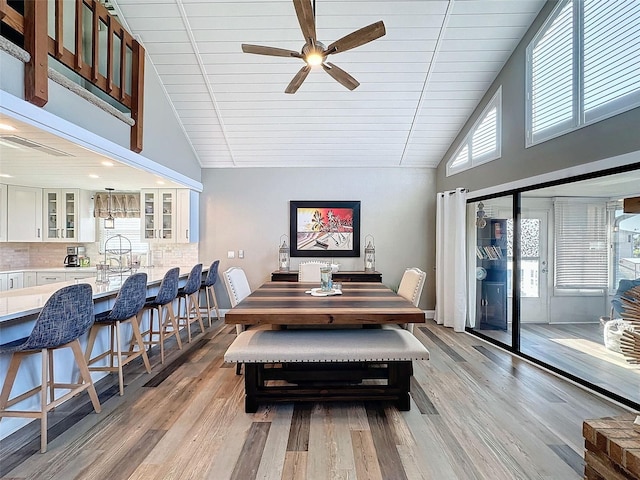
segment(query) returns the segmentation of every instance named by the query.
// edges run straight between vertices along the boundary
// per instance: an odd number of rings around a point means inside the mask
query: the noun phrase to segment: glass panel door
[[[65,200],[65,227],[66,231],[65,234],[65,238],[70,239],[77,239],[76,230],[76,195],[72,192],[65,192],[64,196]]]
[[[476,263],[475,274],[476,278],[475,289],[475,324],[473,330],[509,346],[512,345],[511,305],[509,299],[508,290],[511,283],[511,272],[508,267],[508,249],[509,241],[508,223],[512,218],[512,196],[475,202],[473,206],[475,214],[475,247]]]
[[[46,195],[47,220],[46,237],[48,239],[58,239],[58,220],[60,213],[60,207],[58,204],[58,196],[57,192],[48,191]]]
[[[155,216],[156,212],[155,203],[155,196],[154,192],[149,192],[147,191],[143,193],[144,222],[144,229],[143,238],[147,240],[151,240],[156,238],[156,231]]]

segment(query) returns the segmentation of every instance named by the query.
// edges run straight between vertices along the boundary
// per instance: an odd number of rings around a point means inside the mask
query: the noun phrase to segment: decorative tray
[[[323,297],[328,296],[341,295],[343,291],[336,289],[332,289],[329,291],[321,291],[321,288],[314,288],[305,292],[317,297]]]

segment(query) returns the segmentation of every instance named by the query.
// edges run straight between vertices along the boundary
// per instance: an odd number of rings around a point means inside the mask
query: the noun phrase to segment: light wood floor
[[[536,358],[548,364],[563,370],[594,384],[640,404],[640,365],[629,364],[621,353],[611,351],[604,346],[603,333],[603,326],[599,323],[543,324],[534,324],[528,323],[521,326],[521,352]],[[478,330],[482,333],[510,345],[511,341],[511,332],[496,330]]]
[[[243,376],[236,376],[234,366],[222,363],[222,355],[235,336],[235,328],[219,324],[197,338],[184,353],[171,352],[163,369],[154,355],[152,375],[145,374],[135,363],[125,376],[127,384],[124,397],[117,396],[117,380],[102,381],[99,386],[104,413],[92,413],[85,394],[52,413],[49,452],[38,454],[38,424],[18,432],[0,444],[0,474],[6,479],[274,479],[435,479],[509,479],[569,480],[582,478],[583,443],[581,429],[583,419],[622,414],[625,410],[549,374],[470,335],[457,333],[429,322],[414,332],[430,351],[431,360],[415,362],[411,411],[399,412],[394,407],[372,403],[285,404],[262,406],[256,414],[243,413]]]

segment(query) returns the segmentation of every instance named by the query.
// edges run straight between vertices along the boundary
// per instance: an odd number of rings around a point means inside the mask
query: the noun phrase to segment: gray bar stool
[[[184,286],[178,290],[178,327],[185,326],[187,329],[188,342],[191,342],[191,323],[198,321],[203,334],[204,332],[204,326],[200,312],[198,294],[200,289],[203,265],[201,263],[194,266],[191,271]],[[185,299],[184,314],[180,315],[182,299]]]
[[[11,354],[8,371],[0,395],[0,417],[14,417],[41,418],[41,452],[45,453],[47,449],[47,415],[48,411],[81,392],[87,390],[96,413],[101,412],[101,406],[78,339],[90,329],[94,321],[94,311],[92,289],[89,284],[79,284],[64,287],[52,294],[43,307],[29,336],[0,346],[0,354]],[[42,354],[41,385],[10,399],[10,394],[23,358],[38,353]],[[62,348],[71,348],[80,373],[79,383],[56,383],[54,379],[53,351]],[[40,392],[40,411],[9,410],[10,407]],[[55,389],[71,390],[56,400]]]
[[[164,341],[172,336],[176,337],[178,348],[182,350],[182,343],[180,337],[178,326],[172,303],[176,298],[178,291],[179,268],[175,267],[167,271],[163,278],[156,296],[147,300],[143,307],[140,317],[141,318],[144,311],[149,310],[150,314],[149,319],[149,329],[141,333],[143,338],[148,335],[148,340],[144,341],[145,345],[151,346],[156,344],[160,344],[161,358],[161,363],[164,363]],[[154,310],[157,314],[158,330],[154,329]]]
[[[201,313],[204,309],[206,312],[210,328],[212,325],[212,310],[215,309],[216,315],[216,319],[220,319],[220,316],[217,299],[214,288],[218,278],[218,271],[220,260],[216,260],[211,264],[206,277],[202,282],[200,286],[200,290],[204,290],[206,305],[201,307]]]
[[[137,317],[146,302],[147,280],[147,273],[137,273],[127,278],[119,291],[111,310],[96,315],[94,323],[90,331],[85,356],[90,371],[99,371],[118,372],[119,388],[119,394],[124,396],[123,366],[135,359],[142,356],[145,367],[148,373],[152,372],[139,327],[139,321]],[[98,333],[103,327],[108,327],[110,332],[110,344],[108,350],[92,358],[91,356]],[[133,339],[129,346],[128,351],[122,351],[121,323],[129,323],[133,331]],[[107,366],[91,366],[108,356],[109,361]],[[138,349],[133,349],[136,344]]]

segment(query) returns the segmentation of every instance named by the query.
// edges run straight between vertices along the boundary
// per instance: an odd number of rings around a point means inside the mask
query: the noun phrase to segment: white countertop
[[[25,272],[38,272],[61,273],[66,273],[89,272],[96,273],[96,266],[90,266],[88,267],[60,267],[38,268],[24,268],[0,271],[0,274],[7,274]]]
[[[94,300],[116,295],[121,285],[120,277],[112,277],[109,284],[96,284],[95,278],[90,278],[60,282],[39,286],[8,290],[0,293],[0,323],[39,313],[41,308],[54,292],[65,286],[77,283],[87,283],[92,286]],[[158,284],[169,269],[174,267],[155,267],[151,268],[142,268],[137,271],[148,274],[148,286]],[[188,276],[192,266],[180,267],[180,277]],[[86,271],[93,267],[79,267],[71,269],[67,268],[61,271]]]

